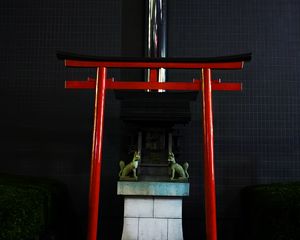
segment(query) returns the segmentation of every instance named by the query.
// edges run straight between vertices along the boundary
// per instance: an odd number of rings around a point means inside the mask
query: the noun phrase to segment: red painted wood
[[[87,68],[96,67],[119,68],[157,68],[155,69],[161,68],[165,68],[188,69],[200,69],[204,68],[217,69],[239,69],[243,68],[243,61],[239,62],[227,62],[205,63],[198,63],[176,62],[121,62],[113,61],[115,62],[95,61],[90,61],[70,60],[65,60],[65,66],[70,67],[89,67]]]
[[[201,86],[199,82],[192,83],[184,82],[167,82],[163,83],[155,82],[116,82],[108,81],[106,86],[110,89],[121,90],[145,90],[149,89],[150,90],[157,90],[161,89],[168,90],[184,90],[199,91]]]
[[[216,83],[212,82],[212,90],[215,91],[242,91],[242,83]]]
[[[160,90],[158,89],[168,90],[197,91],[201,90],[201,82],[198,80],[194,80],[194,82],[168,82],[164,83],[154,82],[131,82],[125,81],[127,82],[117,81],[115,82],[111,79],[106,79],[106,89],[117,90],[148,90],[146,89],[155,90]],[[217,79],[212,82],[212,90],[222,91],[242,91],[242,83],[219,83]],[[72,89],[94,89],[96,86],[96,81],[65,81],[65,88]]]
[[[156,69],[150,69],[150,81],[151,83],[158,82],[158,70]]]
[[[213,126],[212,98],[211,70],[212,69],[203,69],[202,93],[203,99],[203,121],[204,161],[204,182],[205,198],[206,234],[207,240],[217,240],[217,233],[216,210],[215,182],[214,169],[214,149]]]
[[[91,168],[90,181],[89,198],[88,221],[88,227],[87,240],[96,240],[97,238],[98,220],[98,216],[100,192],[101,169],[102,155],[103,124],[104,120],[105,89],[106,79],[106,68],[102,67],[97,69],[96,91],[95,98],[94,124],[93,141],[92,155]]]
[[[65,81],[65,88],[68,89],[95,89],[96,87],[96,81],[83,81],[71,80],[67,80],[69,81]]]

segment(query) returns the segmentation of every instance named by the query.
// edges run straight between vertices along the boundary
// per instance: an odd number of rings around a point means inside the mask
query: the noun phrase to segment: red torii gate
[[[242,91],[242,83],[223,83],[219,80],[212,80],[212,69],[242,69],[245,61],[251,61],[251,53],[221,57],[209,58],[135,58],[113,57],[101,57],[73,54],[74,53],[58,52],[57,57],[65,62],[65,67],[97,68],[97,74],[96,79],[89,78],[85,81],[65,81],[65,88],[90,89],[96,89],[95,94],[94,124],[92,155],[89,196],[88,227],[87,240],[97,240],[99,199],[101,174],[103,123],[104,117],[105,95],[105,90],[167,90],[202,91],[203,109],[204,169],[205,209],[206,223],[206,234],[208,240],[217,240],[216,205],[214,167],[213,123],[212,100],[212,90]],[[202,70],[202,79],[191,82],[166,82],[162,83],[158,82],[158,68],[175,69],[197,69]],[[150,82],[117,81],[113,79],[106,79],[107,68],[139,68],[150,69]]]

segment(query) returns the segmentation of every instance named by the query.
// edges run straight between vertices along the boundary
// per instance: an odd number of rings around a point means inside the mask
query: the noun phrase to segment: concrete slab
[[[121,240],[138,240],[138,218],[124,218],[123,227],[123,231]]]
[[[139,221],[139,228],[138,239],[141,240],[168,240],[168,224],[167,219],[162,219],[144,218],[140,218]]]
[[[154,217],[157,218],[182,218],[182,198],[169,198],[165,197],[167,198],[155,198],[154,201]]]
[[[136,217],[134,218],[143,217],[153,217],[154,210],[153,209],[153,205],[154,205],[153,201],[153,197],[142,197],[144,198],[138,197],[140,198],[134,197],[125,197],[124,208],[124,217]]]

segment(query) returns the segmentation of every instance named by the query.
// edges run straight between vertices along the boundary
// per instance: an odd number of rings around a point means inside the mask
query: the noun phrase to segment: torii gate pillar
[[[208,240],[217,240],[217,232],[216,209],[215,182],[214,171],[214,149],[213,126],[212,98],[211,69],[203,69],[202,84],[202,93],[203,115],[203,139],[204,161],[204,182],[205,200],[206,232]]]
[[[106,75],[106,67],[100,67],[102,68],[97,68],[97,72],[95,98],[94,122],[93,135],[92,159],[91,163],[90,184],[89,194],[88,227],[88,233],[87,240],[97,239],[98,217],[99,207],[100,187],[102,159],[102,146],[103,136],[104,114],[105,99]]]

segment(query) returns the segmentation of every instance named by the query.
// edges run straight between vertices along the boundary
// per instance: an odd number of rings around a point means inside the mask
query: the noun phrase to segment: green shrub
[[[5,175],[1,174],[0,177],[0,240],[28,240],[35,239],[42,234],[50,229],[55,229],[59,218],[58,215],[61,215],[62,207],[62,203],[65,201],[66,191],[63,185],[57,181],[39,178],[24,177]]]
[[[245,235],[247,239],[266,240],[300,240],[300,182],[296,182],[294,183],[279,183],[266,185],[250,186],[242,190],[242,203],[245,222]]]

